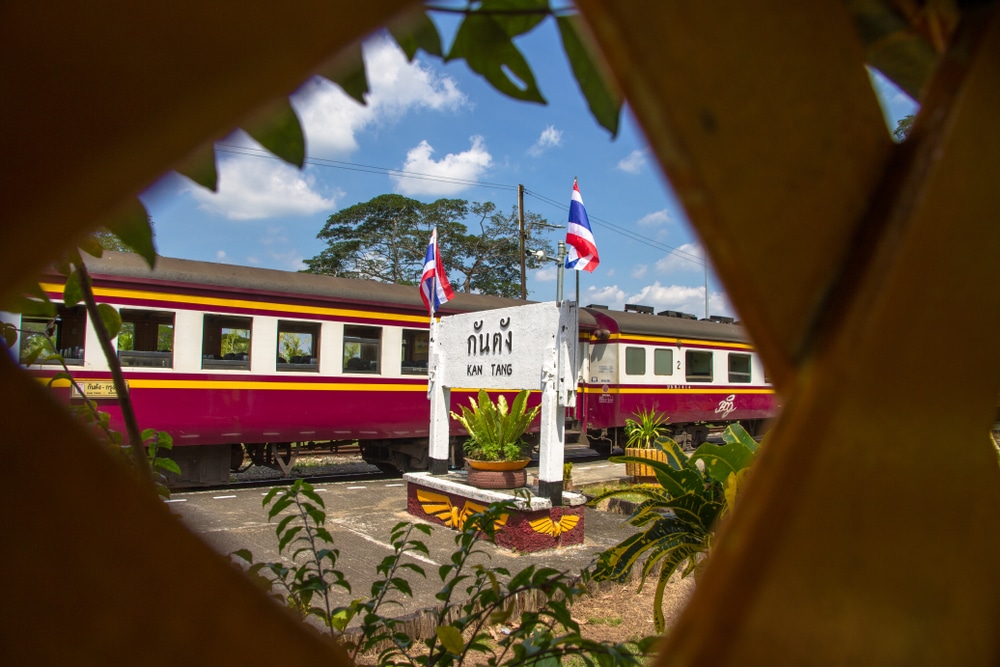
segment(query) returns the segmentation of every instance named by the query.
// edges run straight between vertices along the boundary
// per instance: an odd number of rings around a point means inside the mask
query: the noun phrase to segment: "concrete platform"
[[[314,485],[326,506],[328,528],[341,555],[338,566],[351,583],[352,593],[336,591],[343,599],[340,604],[367,593],[376,574],[374,566],[393,551],[388,539],[392,528],[400,522],[418,523],[422,521],[407,512],[407,489],[404,480],[390,479],[373,482],[333,483]],[[261,501],[267,489],[242,489],[237,491],[197,491],[174,494],[169,506],[184,524],[224,557],[239,549],[250,549],[257,561],[289,562],[288,553],[279,554],[274,530],[277,520],[269,522]],[[585,537],[581,544],[526,554],[485,542],[472,562],[505,568],[514,573],[532,564],[575,573],[590,565],[598,553],[616,544],[635,531],[622,516],[581,506],[586,527]],[[400,599],[392,614],[402,616],[434,606],[441,582],[437,575],[438,566],[449,562],[455,547],[455,531],[435,525],[431,535],[412,534],[426,544],[429,554],[416,554],[408,560],[424,568],[428,576],[410,576],[414,597]],[[625,478],[624,465],[598,461],[573,465],[574,484],[609,483]]]

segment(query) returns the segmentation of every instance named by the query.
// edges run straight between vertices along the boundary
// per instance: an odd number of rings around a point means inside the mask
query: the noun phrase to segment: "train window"
[[[250,361],[252,318],[217,315],[205,315],[203,340],[202,361],[202,369],[223,369],[250,370]]]
[[[319,341],[320,323],[309,323],[278,320],[278,332],[276,370],[283,372],[291,371],[308,372],[318,372]]]
[[[174,313],[170,312],[124,309],[120,310],[122,326],[117,338],[118,355],[122,367],[172,368],[173,360]]]
[[[402,333],[402,351],[401,374],[426,374],[428,364],[429,332],[425,330],[418,330],[404,329]]]
[[[696,350],[687,350],[685,353],[686,371],[686,382],[711,382],[713,379],[713,353],[710,351]]]
[[[658,376],[673,375],[673,350],[666,348],[658,348],[654,350],[654,374]]]
[[[645,348],[635,347],[625,347],[625,371],[627,375],[644,375],[646,372],[646,352]]]
[[[357,373],[380,373],[380,358],[381,328],[377,327],[349,325],[344,326],[344,339],[343,368],[344,372]]]
[[[45,337],[47,331],[55,349],[64,359],[67,365],[83,365],[86,328],[86,308],[82,305],[67,307],[58,303],[55,317],[51,319],[44,317],[22,316],[19,352],[20,361],[24,363],[26,359],[36,348],[47,345]],[[36,358],[36,363],[58,363],[53,359],[46,359],[47,354],[43,353]]]
[[[728,362],[729,366],[728,374],[730,383],[751,383],[751,356],[747,354],[730,353]]]

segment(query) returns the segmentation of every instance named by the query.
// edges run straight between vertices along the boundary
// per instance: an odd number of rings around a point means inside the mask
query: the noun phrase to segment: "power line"
[[[518,191],[518,186],[408,171],[323,158],[307,157],[304,162],[313,166],[392,176],[400,178],[410,178],[434,182],[448,183],[514,192]],[[666,244],[600,217],[587,214],[588,218],[600,226],[631,240],[639,242],[703,267],[705,263],[703,258],[670,245]],[[282,160],[268,151],[254,147],[219,143],[215,147],[220,152],[265,159]],[[538,200],[559,209],[565,209],[567,205],[525,188],[524,192]]]
[[[468,179],[415,172],[315,157],[307,157],[304,162],[314,166],[340,169],[365,173],[370,173],[437,182],[458,184],[462,185],[512,191],[516,192],[517,186]],[[221,152],[252,157],[281,160],[264,149],[219,143],[215,147]]]
[[[632,240],[643,243],[701,266],[706,263],[703,258],[670,245],[663,243],[622,226],[592,215],[588,211],[588,219],[609,230]],[[526,189],[525,193],[553,207],[566,209],[565,205],[538,193]]]

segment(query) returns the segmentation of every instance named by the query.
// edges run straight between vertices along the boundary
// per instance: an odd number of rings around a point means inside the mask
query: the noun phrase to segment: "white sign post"
[[[550,499],[554,507],[562,503],[565,408],[575,406],[576,388],[577,303],[570,301],[535,304],[450,316],[431,326],[428,389],[431,406],[430,435],[430,472],[440,474],[447,470],[449,450],[448,446],[450,389],[457,387],[479,389],[522,390],[541,390],[539,474],[539,495]]]

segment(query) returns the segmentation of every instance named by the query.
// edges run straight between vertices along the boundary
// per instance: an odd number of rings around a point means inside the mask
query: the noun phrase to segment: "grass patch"
[[[596,497],[612,491],[621,491],[626,492],[616,497],[626,501],[635,502],[641,502],[644,498],[639,494],[627,493],[633,489],[648,488],[658,488],[658,485],[652,484],[632,484],[620,482],[616,483],[605,483],[583,486],[577,491],[591,497]]]
[[[587,619],[587,622],[592,625],[606,625],[610,627],[616,627],[622,625],[623,619],[619,617],[615,616],[606,618],[602,617],[592,617]]]

